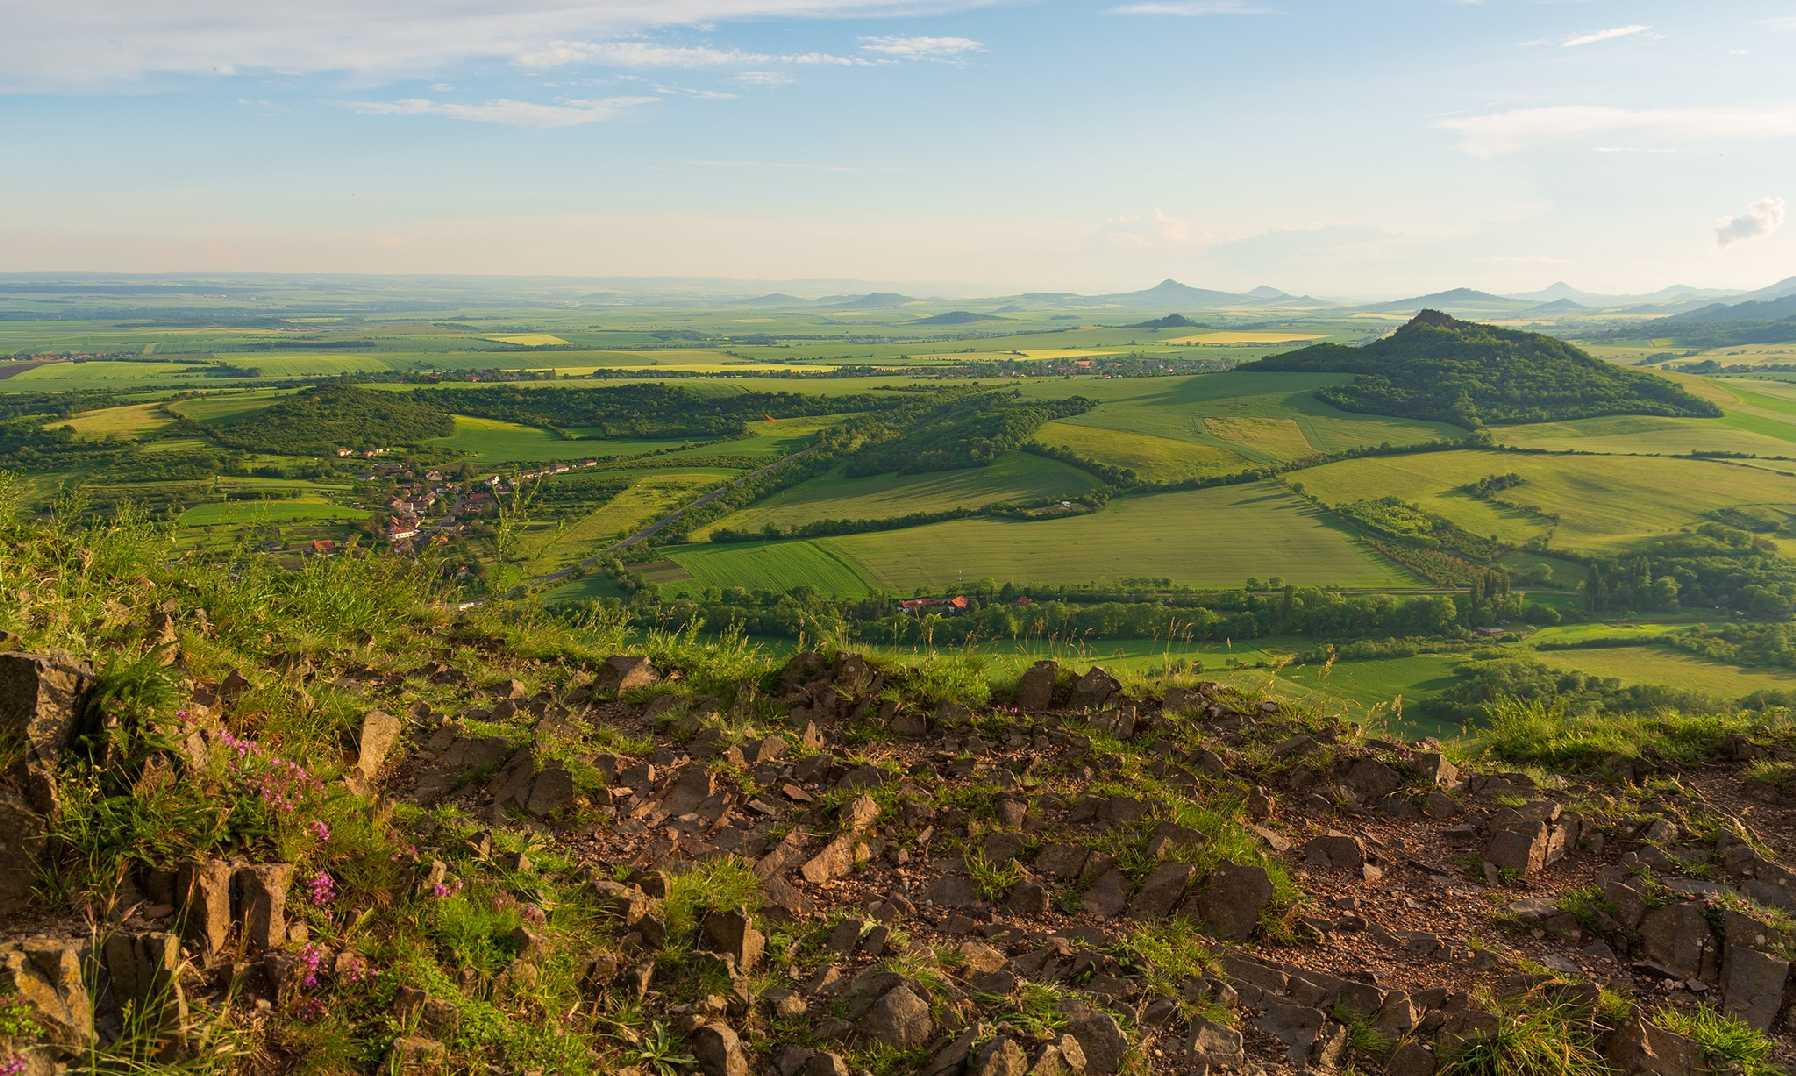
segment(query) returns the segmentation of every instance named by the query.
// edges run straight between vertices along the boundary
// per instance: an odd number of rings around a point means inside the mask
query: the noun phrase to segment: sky
[[[1141,288],[1166,277],[1232,291],[1263,284],[1328,297],[1396,296],[1462,286],[1513,293],[1564,280],[1591,292],[1647,292],[1673,283],[1750,289],[1796,273],[1796,0],[331,0],[0,0],[0,271],[252,271],[852,279],[949,294]]]

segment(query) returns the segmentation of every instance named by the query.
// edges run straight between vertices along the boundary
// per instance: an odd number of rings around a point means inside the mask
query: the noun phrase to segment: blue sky
[[[1141,287],[1167,276],[1226,289],[1264,284],[1334,296],[1408,293],[1460,285],[1519,291],[1562,279],[1592,290],[1649,290],[1671,283],[1754,287],[1796,272],[1796,226],[1784,225],[1796,174],[1796,0],[1482,0],[1063,0],[1033,3],[938,0],[330,0],[274,5],[245,0],[0,0],[0,23],[14,28],[0,58],[0,270],[249,270],[852,278],[952,291]]]

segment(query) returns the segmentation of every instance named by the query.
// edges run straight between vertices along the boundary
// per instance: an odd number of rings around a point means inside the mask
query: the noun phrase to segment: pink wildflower
[[[321,906],[328,903],[336,897],[336,886],[334,880],[328,872],[320,871],[311,879],[309,886],[311,903],[315,906]]]
[[[305,974],[302,980],[302,985],[309,989],[318,986],[320,979],[320,974],[324,959],[324,952],[314,944],[308,943],[299,955],[305,970]]]
[[[315,839],[322,843],[330,841],[331,833],[328,825],[322,820],[314,820],[310,825],[310,830]]]
[[[27,1071],[27,1062],[23,1055],[13,1054],[0,1063],[0,1076],[19,1076]]]

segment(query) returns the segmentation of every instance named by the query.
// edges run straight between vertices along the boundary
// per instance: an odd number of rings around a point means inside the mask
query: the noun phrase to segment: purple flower
[[[27,1062],[23,1055],[13,1054],[0,1063],[0,1076],[19,1076],[27,1070]]]
[[[320,871],[309,882],[310,900],[314,906],[321,906],[328,903],[336,897],[336,886],[333,878],[326,871]]]
[[[322,820],[314,820],[310,825],[310,830],[314,837],[322,843],[330,841],[331,833],[329,826]]]
[[[309,989],[318,986],[320,979],[320,973],[324,959],[324,952],[314,944],[308,943],[299,955],[305,970],[305,974],[302,980],[302,985]]]

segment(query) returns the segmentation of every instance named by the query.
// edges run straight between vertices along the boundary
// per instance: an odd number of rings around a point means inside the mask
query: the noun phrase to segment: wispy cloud
[[[985,51],[984,45],[973,39],[955,36],[915,36],[881,35],[860,38],[860,50],[876,55],[905,60],[957,60],[973,54]]]
[[[573,99],[549,103],[504,99],[475,103],[452,103],[423,98],[412,98],[389,101],[348,101],[344,106],[362,114],[401,116],[437,116],[454,120],[534,128],[564,128],[606,121],[633,109],[656,102],[660,98],[645,96],[626,96],[587,100]]]
[[[735,81],[747,85],[772,87],[790,85],[796,81],[792,75],[782,71],[751,70],[737,73],[734,77]]]
[[[1651,30],[1649,25],[1635,24],[1615,27],[1569,37],[1560,43],[1561,48],[1576,48],[1643,34]]]
[[[618,65],[674,67],[756,63],[749,52],[701,46],[664,46],[632,40],[633,35],[676,27],[696,27],[756,18],[875,17],[961,10],[982,6],[991,0],[510,0],[506,3],[401,0],[309,0],[305,5],[238,0],[183,0],[179,3],[145,3],[140,0],[0,0],[9,40],[31,46],[0,50],[0,91],[112,82],[159,74],[216,76],[276,72],[287,76],[340,71],[367,78],[430,76],[459,63],[496,59],[549,67],[604,55]],[[792,64],[877,63],[873,54],[850,57],[804,54],[780,58]]]
[[[1674,143],[1725,140],[1759,140],[1796,137],[1796,104],[1764,107],[1702,107],[1655,109],[1630,109],[1596,106],[1556,106],[1511,110],[1476,116],[1453,117],[1437,121],[1434,126],[1459,133],[1463,151],[1477,157],[1494,157],[1542,144],[1568,141],[1595,135],[1627,135]]]
[[[1117,6],[1109,9],[1111,14],[1139,16],[1165,16],[1198,17],[1236,15],[1263,15],[1273,13],[1273,9],[1245,0],[1142,0]]]
[[[1767,197],[1754,202],[1741,214],[1717,221],[1715,227],[1716,236],[1718,245],[1724,247],[1743,241],[1771,235],[1782,227],[1786,219],[1786,206],[1784,200],[1778,197]]]

